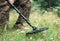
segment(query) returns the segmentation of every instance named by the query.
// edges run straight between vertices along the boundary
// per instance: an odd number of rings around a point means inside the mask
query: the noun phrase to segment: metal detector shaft
[[[34,25],[33,27],[29,20],[27,20],[27,19],[16,7],[7,0],[7,1],[16,11],[27,23],[28,25],[29,23],[29,27],[30,26],[34,29],[35,29]]]

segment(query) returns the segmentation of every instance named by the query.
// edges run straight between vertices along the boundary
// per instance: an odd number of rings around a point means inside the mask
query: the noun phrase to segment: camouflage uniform
[[[2,30],[6,30],[6,27],[8,23],[9,19],[9,6],[0,6],[0,33],[4,31]],[[4,0],[0,0],[1,3],[6,2]]]
[[[23,14],[28,20],[29,16],[30,12],[31,4],[30,0],[16,0],[14,4]],[[10,7],[6,6],[2,6],[4,7],[0,7],[0,25],[4,25],[4,28],[7,23],[8,25],[9,17],[9,11]],[[23,25],[24,20],[19,16],[18,15],[18,19],[15,24],[16,25],[20,24]],[[0,0],[1,2],[5,2],[3,1],[2,1]],[[8,9],[5,8],[9,7],[8,8]]]
[[[19,4],[17,7],[28,20],[30,14],[31,4],[30,0],[19,0],[18,3],[16,1],[15,4],[16,7],[16,4],[20,3]],[[22,26],[23,26],[24,19],[23,21],[22,17],[18,16],[18,18],[15,25],[21,24],[19,25]]]

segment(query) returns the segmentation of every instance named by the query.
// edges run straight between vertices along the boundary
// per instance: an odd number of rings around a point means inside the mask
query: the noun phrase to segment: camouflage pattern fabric
[[[17,8],[19,9],[24,16],[28,19],[30,14],[31,4],[30,0],[19,0],[19,4]],[[18,21],[17,19],[16,24],[20,24],[23,25],[24,19],[23,21],[22,17],[18,16]]]
[[[11,7],[7,6],[1,6],[0,9],[0,33],[4,31],[3,30],[7,27],[9,19],[9,8]],[[0,2],[3,2],[1,3],[5,2],[0,0]]]
[[[28,20],[30,13],[31,4],[30,0],[16,0],[14,4],[23,14]],[[3,27],[4,28],[7,23],[8,25],[9,17],[9,13],[10,7],[8,6],[2,6],[4,7],[0,7],[0,26],[4,26]],[[22,25],[24,21],[19,15],[18,18],[18,19],[15,24],[18,25],[16,24],[21,24]],[[0,2],[5,2],[3,1],[2,1],[0,0]],[[0,28],[1,28],[1,27],[0,27]]]

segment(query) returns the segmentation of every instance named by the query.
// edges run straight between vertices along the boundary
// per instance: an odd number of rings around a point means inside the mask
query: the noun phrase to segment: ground
[[[18,14],[14,11],[11,11],[10,16],[9,26],[9,30],[6,30],[4,34],[3,35],[3,40],[6,41],[60,41],[60,18],[58,16],[57,18],[57,14],[56,16],[54,12],[49,12],[47,13],[46,11],[46,13],[42,15],[38,14],[35,10],[35,12],[31,12],[30,18],[29,19],[33,25],[37,26],[39,28],[48,27],[49,29],[45,31],[35,34],[27,36],[26,37],[26,32],[33,30],[32,29],[28,24],[24,23],[25,26],[31,29],[29,30],[25,31],[27,30],[23,31],[25,30],[20,30],[12,29],[13,26],[17,19]],[[1,38],[0,41],[2,41],[2,40]],[[1,35],[0,39],[1,37],[2,37]]]

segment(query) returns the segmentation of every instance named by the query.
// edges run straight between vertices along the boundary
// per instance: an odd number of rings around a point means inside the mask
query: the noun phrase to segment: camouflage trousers
[[[27,19],[29,18],[31,6],[31,2],[29,1],[19,0],[17,3],[17,0],[14,4],[23,14]],[[6,29],[5,26],[6,28],[7,23],[8,25],[9,19],[9,10],[11,9],[10,6],[2,6],[4,7],[0,7],[0,28],[5,28]],[[15,25],[19,24],[23,25],[24,19],[23,21],[22,17],[18,16],[18,18],[15,24],[17,24]],[[2,26],[3,27],[1,27],[1,26]]]
[[[27,19],[28,20],[30,14],[31,4],[30,0],[19,0],[20,3],[19,6],[17,2],[15,2],[15,5],[21,12]],[[21,24],[22,25],[24,21],[22,18],[23,17],[18,16],[18,20],[17,18],[16,24]],[[17,7],[17,5],[18,5],[18,6]]]
[[[8,27],[9,15],[9,6],[4,6],[0,7],[0,33],[4,31],[2,30],[6,30],[7,25]]]

